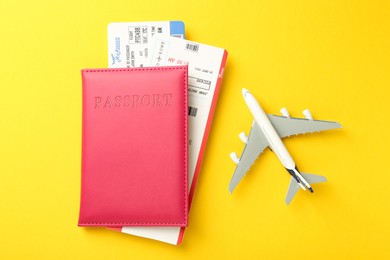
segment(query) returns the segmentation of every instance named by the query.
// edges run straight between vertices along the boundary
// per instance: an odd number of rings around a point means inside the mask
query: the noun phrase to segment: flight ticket
[[[227,58],[227,51],[223,49],[195,42],[168,36],[156,36],[154,42],[149,61],[146,66],[167,66],[188,65],[188,132],[189,141],[188,156],[188,164],[189,202],[191,203],[192,198],[200,168],[217,100]],[[179,244],[182,240],[185,228],[175,227],[122,227],[121,232],[162,241],[168,243],[175,244]]]
[[[121,68],[144,67],[149,60],[152,44],[152,37],[165,36],[172,36],[180,38],[184,38],[185,34],[184,23],[180,21],[159,21],[155,22],[128,22],[110,23],[108,26],[108,60],[110,68]]]

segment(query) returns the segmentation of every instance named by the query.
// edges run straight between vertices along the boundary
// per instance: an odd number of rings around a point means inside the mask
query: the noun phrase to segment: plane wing
[[[247,142],[243,151],[240,159],[229,185],[229,190],[231,194],[235,188],[258,157],[264,150],[268,146],[268,142],[259,127],[259,126],[254,119],[252,126]]]
[[[247,141],[245,147],[239,160],[232,178],[229,185],[229,190],[231,194],[235,188],[258,157],[264,150],[269,145],[267,140],[263,133],[256,122],[257,121],[253,121],[251,130]],[[268,117],[281,139],[293,135],[316,132],[342,127],[339,123],[335,122],[298,118],[293,118],[284,116],[280,116],[268,114]]]
[[[281,138],[290,137],[288,136],[309,133],[317,132],[325,130],[328,130],[336,128],[341,128],[340,124],[336,122],[316,120],[313,120],[301,118],[294,118],[274,115],[268,114],[268,117],[277,132]]]

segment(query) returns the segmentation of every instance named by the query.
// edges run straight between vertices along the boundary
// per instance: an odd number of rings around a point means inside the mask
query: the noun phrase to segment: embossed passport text
[[[188,210],[187,177],[187,78],[187,66],[123,69],[82,69],[83,99],[81,196],[79,226],[186,226]]]

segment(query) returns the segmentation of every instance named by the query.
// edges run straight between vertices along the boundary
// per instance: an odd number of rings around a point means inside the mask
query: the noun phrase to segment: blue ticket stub
[[[153,37],[160,36],[173,36],[185,39],[185,29],[183,21],[156,21],[154,22],[128,22],[110,23],[108,26],[108,64],[110,68],[121,68],[142,67],[149,63],[151,52],[153,45]]]

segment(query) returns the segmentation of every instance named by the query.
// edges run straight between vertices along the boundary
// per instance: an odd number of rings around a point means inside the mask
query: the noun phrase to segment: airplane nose
[[[242,90],[242,94],[245,99],[245,97],[246,93],[250,93],[249,92],[247,89],[243,88]]]

